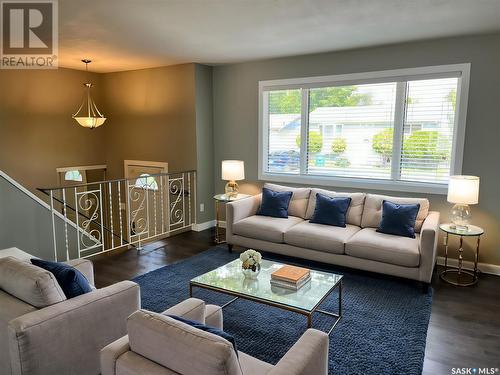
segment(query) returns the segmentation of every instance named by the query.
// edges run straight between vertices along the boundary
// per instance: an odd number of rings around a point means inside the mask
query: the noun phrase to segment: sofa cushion
[[[82,273],[75,268],[67,264],[57,262],[41,260],[42,259],[32,258],[31,263],[50,272],[54,275],[65,295],[68,299],[93,291],[88,281]]]
[[[345,247],[345,253],[351,256],[359,258],[368,259],[385,263],[408,267],[418,267],[420,262],[419,241],[419,234],[414,238],[403,237],[387,234],[377,232],[375,228],[365,228],[356,233],[351,238],[347,240]]]
[[[398,204],[388,201],[383,201],[383,206],[381,223],[377,230],[377,232],[412,238],[415,238],[415,225],[416,217],[418,213],[420,205],[418,204]]]
[[[262,199],[261,204],[257,212],[257,215],[274,217],[281,218],[288,218],[288,210],[290,201],[293,193],[291,191],[285,192],[278,192],[264,187],[262,190]]]
[[[420,208],[416,219],[415,228],[415,232],[419,233],[422,225],[429,212],[429,203],[428,199],[424,198],[393,197],[389,196],[373,194],[367,194],[365,200],[363,213],[361,223],[361,227],[366,228],[378,228],[380,224],[382,216],[382,205],[384,200],[399,204],[420,204]]]
[[[332,192],[328,190],[312,188],[307,209],[306,219],[310,219],[314,212],[316,204],[316,194],[319,193],[331,197],[351,197],[351,202],[348,209],[346,217],[347,223],[352,225],[361,226],[361,220],[362,216],[365,197],[365,193]]]
[[[330,197],[317,193],[316,198],[316,207],[313,215],[310,221],[312,223],[322,224],[341,227],[346,227],[346,217],[347,211],[351,202],[351,197]]]
[[[132,351],[178,373],[186,375],[210,374],[219,375],[242,375],[241,369],[234,348],[227,340],[214,334],[200,330],[166,316],[144,310],[138,310],[127,319],[127,328],[130,347]]]
[[[284,236],[286,243],[295,246],[327,252],[338,254],[344,254],[344,245],[346,241],[362,228],[348,224],[344,227],[346,228],[313,223],[305,221],[294,226],[287,231]]]
[[[287,218],[277,218],[264,216],[254,215],[241,220],[233,224],[233,232],[234,234],[246,237],[273,242],[280,243],[284,242],[284,233],[288,231],[293,226],[304,221],[303,219],[294,216],[290,216]]]
[[[11,257],[0,258],[0,288],[6,292],[27,303],[38,308],[41,308],[61,302],[66,300],[66,296],[52,273],[48,271],[24,261]]]
[[[265,183],[264,187],[270,189],[274,191],[280,192],[291,191],[293,194],[290,203],[288,211],[288,215],[299,217],[305,219],[306,215],[306,211],[308,206],[309,198],[311,192],[311,188],[298,188],[268,183]]]

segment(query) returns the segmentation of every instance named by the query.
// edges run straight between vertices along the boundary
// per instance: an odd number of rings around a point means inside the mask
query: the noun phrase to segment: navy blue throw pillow
[[[351,202],[351,197],[331,197],[318,193],[316,195],[316,204],[314,213],[310,221],[312,223],[322,224],[341,227],[346,227],[346,217],[347,211]]]
[[[236,347],[236,342],[233,336],[224,331],[201,323],[196,321],[187,319],[174,315],[166,315],[171,318],[189,325],[200,330],[214,334],[223,338],[230,342],[232,344],[237,356],[238,356],[237,345]]]
[[[415,238],[415,223],[420,208],[420,204],[398,204],[384,200],[382,210],[382,219],[377,232],[388,234],[397,235],[411,238]]]
[[[288,209],[289,205],[293,192],[278,192],[267,188],[262,188],[262,202],[260,207],[257,213],[257,215],[267,216],[281,218],[288,218]]]
[[[52,273],[63,291],[65,295],[68,299],[93,291],[88,281],[82,273],[73,267],[66,264],[38,259],[31,259],[31,263]]]

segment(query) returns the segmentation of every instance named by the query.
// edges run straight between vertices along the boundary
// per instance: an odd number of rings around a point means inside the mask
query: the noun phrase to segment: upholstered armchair
[[[126,318],[140,307],[140,290],[136,283],[125,281],[78,296],[67,300],[52,273],[29,264],[30,255],[16,249],[5,254],[0,253],[0,375],[100,374],[100,351],[103,347],[126,334]],[[94,283],[93,267],[90,261],[82,259],[67,262],[83,273],[90,283]]]
[[[258,375],[262,374],[275,375],[326,375],[328,371],[328,334],[309,328],[276,365],[269,364],[242,352],[236,353],[231,343],[218,335],[200,330],[170,317],[167,315],[176,315],[221,329],[223,325],[222,311],[220,307],[205,304],[202,300],[191,298],[184,301],[161,314],[140,310],[131,315],[127,321],[127,335],[108,345],[101,352],[101,367],[102,375],[142,374],[155,375],[177,374],[188,375]]]

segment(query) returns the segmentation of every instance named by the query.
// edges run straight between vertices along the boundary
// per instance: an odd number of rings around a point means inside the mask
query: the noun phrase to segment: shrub
[[[374,151],[382,156],[384,163],[389,162],[392,155],[393,139],[393,128],[388,128],[381,131],[373,136],[372,147]]]
[[[448,153],[440,147],[440,145],[442,138],[437,131],[428,131],[423,130],[414,132],[403,142],[403,156],[407,158],[416,159],[425,159],[425,161],[429,161],[446,160]]]
[[[345,139],[343,138],[335,138],[332,143],[331,150],[333,154],[339,155],[346,151],[347,146],[347,143]]]
[[[314,131],[310,131],[309,134],[308,139],[309,137],[309,142],[308,149],[309,153],[317,153],[321,151],[323,147],[323,136],[318,132]],[[299,134],[296,139],[296,143],[299,148],[300,148],[301,142],[301,138],[300,134]]]

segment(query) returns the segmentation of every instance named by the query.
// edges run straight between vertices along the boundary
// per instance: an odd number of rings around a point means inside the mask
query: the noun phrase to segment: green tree
[[[301,95],[300,90],[282,90],[270,92],[269,97],[269,112],[272,114],[301,114]]]
[[[446,100],[450,103],[452,104],[453,110],[454,112],[456,109],[456,89],[452,89],[448,94],[446,97]]]
[[[308,145],[308,152],[312,154],[317,153],[321,151],[323,147],[323,137],[321,133],[314,131],[310,131],[308,137],[309,144]],[[296,138],[296,143],[298,147],[299,148],[300,148],[301,142],[301,138],[300,133]]]
[[[403,143],[403,156],[406,158],[428,161],[446,160],[449,154],[449,152],[439,146],[444,141],[437,131],[428,131],[422,130],[413,132]]]
[[[371,95],[356,93],[357,86],[343,86],[341,87],[331,87],[312,89],[310,91],[310,103],[309,101],[310,112],[319,107],[340,107],[345,106],[368,105],[372,103]],[[297,89],[292,90],[282,90],[269,92],[269,114],[301,114],[301,91]]]
[[[309,106],[311,112],[319,107],[338,107],[362,105],[368,105],[372,102],[370,94],[364,94],[356,93],[357,86],[342,86],[340,87],[329,87],[313,89],[310,90],[310,102]]]
[[[372,149],[377,153],[381,155],[383,160],[384,165],[389,162],[392,155],[393,139],[393,128],[387,128],[374,135],[372,141]]]
[[[332,143],[331,150],[333,154],[338,155],[339,155],[346,151],[347,145],[346,139],[338,137],[340,138],[334,138],[333,142]]]

